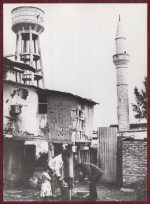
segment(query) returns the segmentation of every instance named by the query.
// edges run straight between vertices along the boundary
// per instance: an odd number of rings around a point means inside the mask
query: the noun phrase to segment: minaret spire
[[[122,27],[122,23],[120,13],[119,15],[118,23],[117,27],[116,38],[125,38],[125,34],[123,28]]]
[[[122,28],[120,14],[119,17],[116,36],[115,40],[116,42],[116,53],[113,57],[113,63],[114,63],[116,67],[117,81],[117,95],[118,105],[117,110],[118,122],[118,126],[120,131],[129,129],[129,111],[128,92],[128,82],[127,75],[129,59],[129,56],[126,51],[126,39]]]

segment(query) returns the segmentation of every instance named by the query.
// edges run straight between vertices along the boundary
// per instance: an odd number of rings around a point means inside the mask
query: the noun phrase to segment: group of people
[[[41,180],[42,180],[40,196],[47,199],[47,198],[51,197],[54,198],[55,196],[52,191],[52,188],[51,183],[52,177],[55,177],[56,181],[58,184],[60,188],[62,196],[64,194],[65,190],[68,186],[66,182],[65,182],[63,178],[64,178],[63,168],[65,163],[67,162],[70,156],[70,152],[68,150],[64,150],[62,154],[60,154],[55,157],[51,159],[47,166],[46,166],[44,171],[41,176]]]
[[[52,191],[51,181],[54,174],[59,185],[61,192],[62,195],[66,194],[65,193],[64,188],[65,190],[68,186],[68,185],[64,180],[63,169],[64,163],[68,160],[70,156],[70,152],[68,150],[64,150],[63,153],[57,156],[52,159],[51,160],[45,168],[45,171],[42,173],[41,178],[42,181],[41,188],[40,196],[43,198],[49,199],[49,197],[50,197],[54,198],[55,196]],[[96,201],[97,199],[97,192],[96,187],[103,173],[101,169],[97,166],[93,164],[89,163],[80,163],[75,166],[75,170],[77,173],[78,181],[84,180],[84,178],[88,177],[90,183],[89,186],[90,193],[88,199],[90,201]]]

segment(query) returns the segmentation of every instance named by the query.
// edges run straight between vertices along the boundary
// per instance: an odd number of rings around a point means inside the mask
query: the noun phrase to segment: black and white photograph
[[[147,66],[147,3],[141,3],[29,3],[3,3],[3,10],[3,201],[26,201],[44,202],[67,201],[147,201]]]

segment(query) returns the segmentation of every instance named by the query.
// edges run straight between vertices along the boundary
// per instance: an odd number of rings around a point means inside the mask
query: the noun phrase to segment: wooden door
[[[104,172],[101,180],[104,182],[109,183],[116,183],[116,174],[117,168],[116,170],[117,164],[117,128],[111,127],[102,127],[98,128],[98,152],[97,157],[98,161],[98,165],[103,171]]]

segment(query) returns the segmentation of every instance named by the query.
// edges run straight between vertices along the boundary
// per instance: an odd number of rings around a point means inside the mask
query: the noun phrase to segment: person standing
[[[89,200],[92,201],[97,201],[97,191],[96,187],[99,181],[102,176],[103,172],[99,167],[93,164],[89,163],[79,163],[81,164],[77,164],[76,167],[78,173],[79,179],[84,179],[87,175],[90,182],[90,187],[89,185],[90,191]]]
[[[49,173],[49,169],[44,169],[46,170],[42,173],[41,178],[42,182],[41,187],[40,197],[46,199],[47,199],[52,196],[52,192],[51,185],[50,180],[51,182],[51,176],[50,178],[48,171]]]
[[[67,150],[65,150],[61,153],[63,154],[60,154],[53,158],[49,161],[48,165],[52,174],[56,176],[57,181],[60,187],[61,193],[63,196],[66,192],[66,188],[68,187],[68,185],[64,180],[64,178],[68,169],[67,167],[68,165],[68,160],[70,156],[70,152]]]

